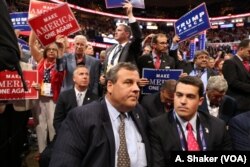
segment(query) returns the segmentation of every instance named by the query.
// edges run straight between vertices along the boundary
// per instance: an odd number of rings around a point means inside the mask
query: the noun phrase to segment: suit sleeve
[[[165,163],[164,152],[163,152],[161,143],[158,132],[159,128],[160,127],[157,127],[154,120],[151,120],[149,126],[149,138],[151,146],[152,154],[152,161],[153,167],[164,167],[168,165],[166,164]]]
[[[55,112],[54,117],[53,124],[56,131],[56,134],[61,126],[62,121],[66,118],[66,112],[68,111],[65,111],[66,108],[63,96],[63,94],[60,94],[60,95],[55,108]]]
[[[250,149],[250,142],[249,129],[246,124],[250,121],[248,120],[243,120],[238,118],[240,117],[236,117],[232,119],[231,120],[229,123],[229,133],[231,137],[233,145],[233,149],[235,150],[244,151],[249,151]]]
[[[132,50],[135,56],[134,59],[137,61],[140,56],[142,52],[142,48],[141,44],[142,40],[142,33],[138,23],[136,22],[132,23],[130,25],[133,37],[132,42],[130,46],[131,47],[130,50]]]
[[[250,82],[248,81],[243,82],[243,78],[240,78],[239,69],[235,63],[231,60],[226,60],[223,65],[223,74],[228,83],[229,86],[233,89],[238,90],[245,94],[248,93],[250,93]]]
[[[98,90],[99,78],[100,74],[99,76],[100,72],[99,74],[100,69],[99,71],[100,65],[100,61],[98,60],[97,59],[94,65],[94,74],[95,78],[94,76],[94,80],[93,84],[94,82],[93,91],[92,92],[97,95],[98,95]]]
[[[59,131],[55,144],[52,155],[49,167],[77,167],[81,166],[81,163],[84,158],[87,151],[87,143],[89,134],[86,130],[86,123],[84,122],[87,122],[86,117],[84,118],[79,108],[78,108],[71,110],[65,120],[62,124],[61,128]]]

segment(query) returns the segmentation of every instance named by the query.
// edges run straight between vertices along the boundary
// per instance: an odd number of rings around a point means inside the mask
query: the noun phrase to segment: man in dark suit
[[[248,62],[250,57],[250,39],[245,39],[247,40],[242,40],[239,45],[238,48],[236,55],[230,59],[224,62],[222,71],[224,76],[228,83],[228,88],[227,95],[232,96],[236,101],[238,105],[237,114],[242,112],[249,111],[250,109],[250,79],[249,66]],[[245,63],[246,61],[246,68],[245,68],[243,63]]]
[[[229,133],[231,137],[233,145],[233,149],[241,151],[250,151],[250,111],[247,111],[247,112],[240,114],[231,119],[229,123]]]
[[[142,33],[138,23],[133,15],[133,7],[131,3],[132,2],[126,1],[124,4],[123,8],[125,8],[127,16],[128,16],[129,26],[122,24],[118,25],[115,31],[115,34],[114,39],[119,43],[112,46],[106,50],[106,56],[104,64],[104,75],[111,68],[119,62],[130,62],[134,64],[136,64],[137,59],[140,55],[142,50],[141,44],[142,38]],[[134,37],[130,40],[131,35],[132,36]]]
[[[233,117],[237,110],[237,104],[234,98],[231,97],[226,95],[225,94],[228,88],[228,85],[226,81],[223,76],[213,76],[209,78],[206,90],[206,94],[205,94],[203,102],[201,106],[199,106],[199,110],[210,113],[210,114],[223,120],[224,120],[227,124],[232,117]]]
[[[65,91],[60,93],[56,106],[55,111],[53,123],[56,133],[57,134],[61,126],[61,124],[66,117],[69,111],[75,107],[87,104],[93,101],[98,99],[97,95],[93,93],[88,89],[89,85],[89,71],[87,67],[82,65],[78,65],[74,71],[73,74],[74,88]],[[39,164],[40,167],[48,167],[49,165],[50,160],[55,141],[57,137],[56,135],[53,140],[45,149],[42,153],[40,157]]]
[[[75,107],[87,104],[93,101],[98,99],[97,95],[93,93],[88,89],[89,83],[89,72],[88,68],[82,65],[78,65],[80,66],[77,66],[73,73],[74,88],[65,91],[60,94],[56,105],[54,119],[53,124],[56,131],[60,128],[61,124],[66,117],[69,111]]]
[[[158,116],[173,109],[173,102],[174,92],[176,81],[177,80],[170,79],[168,80],[167,80],[162,84],[159,92],[145,96],[143,98],[141,102],[142,107],[143,106],[149,117],[149,118],[153,118]]]
[[[151,44],[153,49],[152,50],[151,54],[140,56],[138,60],[138,67],[141,73],[143,68],[162,69],[174,69],[175,67],[175,63],[174,59],[167,54],[168,43],[167,42],[167,38],[165,34],[159,33],[160,34],[156,34],[152,37]]]
[[[107,92],[104,98],[99,101],[95,101],[89,104],[73,109],[68,115],[62,125],[57,138],[50,166],[55,167],[63,166],[67,167],[76,166],[95,166],[114,167],[121,162],[121,157],[126,158],[124,163],[131,164],[127,166],[151,166],[150,161],[150,148],[146,133],[147,123],[146,115],[142,108],[138,103],[139,90],[138,83],[140,78],[136,66],[129,63],[122,62],[110,69],[106,76],[106,80]],[[125,154],[120,155],[121,151]]]
[[[152,148],[153,160],[153,166],[167,166],[170,159],[170,151],[198,151],[221,150],[231,150],[231,143],[228,133],[227,135],[226,125],[223,121],[208,114],[207,113],[198,111],[198,106],[202,104],[203,98],[203,82],[197,77],[187,76],[179,79],[176,85],[174,99],[174,110],[165,114],[155,118],[150,121],[150,143]]]
[[[212,76],[218,75],[219,74],[215,71],[209,68],[208,67],[209,53],[205,50],[198,50],[200,51],[196,51],[194,57],[194,63],[191,67],[193,68],[189,68],[189,67],[185,69],[185,73],[184,73],[180,76],[187,76],[187,75],[199,77],[202,81],[204,86],[204,94],[206,89],[208,79]],[[192,64],[192,62],[191,62],[187,62],[185,63]],[[174,59],[177,60],[177,65],[179,61],[180,62],[178,59]]]

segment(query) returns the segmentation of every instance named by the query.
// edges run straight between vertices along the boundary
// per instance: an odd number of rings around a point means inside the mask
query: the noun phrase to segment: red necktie
[[[158,54],[156,57],[155,65],[154,63],[155,69],[159,69],[160,67],[161,61],[160,60],[160,56]]]
[[[200,151],[198,142],[197,141],[195,138],[194,133],[193,135],[192,129],[193,129],[191,124],[189,123],[188,123],[186,128],[187,128],[188,133],[187,136],[187,143],[188,151]]]
[[[247,71],[249,72],[249,62],[247,61],[243,61],[243,64]]]

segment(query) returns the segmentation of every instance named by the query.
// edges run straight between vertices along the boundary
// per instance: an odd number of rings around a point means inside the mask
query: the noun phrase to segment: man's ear
[[[204,97],[200,97],[199,101],[199,105],[203,105],[202,104],[204,100]]]
[[[107,80],[107,92],[110,92],[108,93],[112,92],[113,87],[113,83],[109,80],[108,82]]]

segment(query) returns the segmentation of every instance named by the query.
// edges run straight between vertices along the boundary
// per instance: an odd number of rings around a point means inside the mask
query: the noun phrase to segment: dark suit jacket
[[[115,141],[111,123],[108,111],[105,100],[101,99],[103,100],[93,102],[84,106],[78,107],[74,109],[69,113],[60,130],[55,144],[55,148],[51,160],[50,167],[58,167],[62,166],[67,167],[115,167]],[[150,167],[150,148],[149,141],[146,134],[147,122],[146,116],[141,106],[137,105],[134,110],[129,113],[131,116],[142,137],[142,139],[145,145],[148,164]]]
[[[151,54],[140,56],[138,59],[138,67],[140,71],[141,75],[142,73],[142,69],[144,68],[148,68],[155,69],[154,62],[153,58],[152,53]],[[160,69],[175,69],[175,63],[174,59],[167,54],[162,54],[161,57],[161,62]]]
[[[237,102],[238,110],[245,111],[250,110],[250,75],[245,68],[243,64],[237,56],[234,56],[234,57],[230,59],[225,61],[223,67],[223,74],[228,83],[228,88],[227,95],[231,96],[231,97],[235,98],[236,102]]]
[[[231,119],[231,120],[229,123],[229,133],[232,139],[233,145],[233,149],[243,151],[250,151],[250,111],[243,113],[238,115]]]
[[[164,113],[165,113],[165,108],[163,103],[161,103],[160,97],[160,93],[158,92],[156,93],[144,96],[141,102],[141,104],[147,113],[147,116],[148,114],[149,118],[153,118],[158,116]]]
[[[219,111],[218,118],[222,119],[223,120],[228,124],[229,120],[234,116],[237,110],[237,104],[234,98],[233,98],[229,96],[225,95],[222,100],[219,107]],[[207,100],[206,96],[204,96],[204,100],[201,106],[199,106],[199,110],[209,113],[207,102]]]
[[[173,111],[172,111],[150,120],[150,142],[152,150],[152,158],[153,166],[160,167],[166,167],[169,161],[170,157],[170,151],[182,151],[180,138],[177,129],[177,125],[173,115]],[[198,119],[203,128],[204,136],[207,148],[207,150],[231,150],[231,142],[228,134],[226,128],[224,121],[214,117],[204,112],[199,112],[199,116]],[[198,128],[196,132],[199,132]],[[199,139],[199,135],[198,136]]]
[[[133,39],[124,46],[121,52],[118,62],[130,62],[134,64],[137,64],[137,60],[138,58],[141,54],[142,48],[141,50],[142,33],[140,29],[139,24],[136,22],[132,23],[130,25],[132,33]],[[104,62],[103,69],[104,73],[106,73],[108,62],[109,56],[111,56],[110,54],[112,51],[116,46],[117,45],[114,45],[112,46],[106,50],[106,57]]]
[[[56,131],[58,132],[58,130],[61,126],[61,124],[66,117],[69,111],[74,108],[77,107],[77,103],[76,94],[74,88],[73,88],[60,93],[55,109],[54,119],[53,124]],[[94,94],[88,89],[87,91],[82,105],[88,104],[89,103],[93,101],[98,99],[98,96]]]

